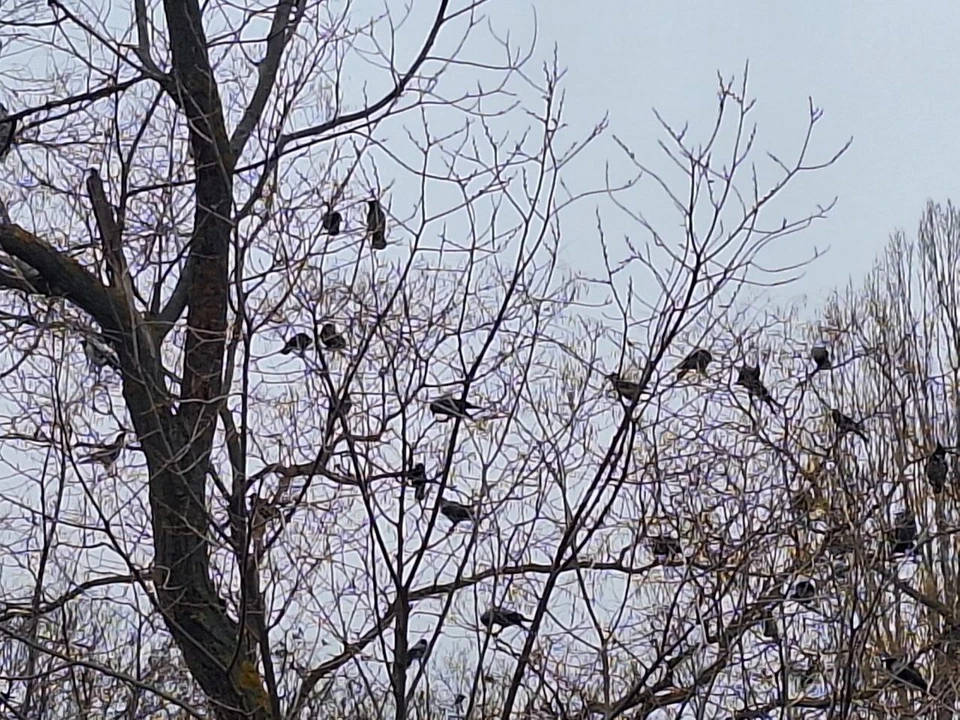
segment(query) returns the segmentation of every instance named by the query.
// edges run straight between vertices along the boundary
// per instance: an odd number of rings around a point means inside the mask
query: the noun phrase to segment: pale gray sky
[[[652,159],[660,133],[650,109],[655,106],[672,121],[691,120],[693,130],[705,131],[714,117],[716,73],[739,74],[749,59],[752,94],[759,100],[754,116],[759,126],[759,148],[787,152],[802,140],[808,94],[826,114],[818,128],[815,157],[824,157],[852,135],[855,143],[837,166],[797,184],[784,207],[799,214],[813,204],[839,195],[839,203],[828,220],[787,241],[832,248],[787,294],[807,293],[812,301],[869,270],[893,229],[903,228],[912,236],[927,198],[943,201],[960,197],[957,169],[960,147],[955,118],[960,110],[960,85],[955,81],[960,64],[960,4],[944,1],[916,4],[808,0],[802,3],[772,3],[761,0],[735,2],[656,3],[627,0],[552,0],[536,5],[543,56],[558,42],[561,61],[569,70],[565,83],[568,122],[588,127],[605,109],[610,111],[613,131]],[[501,20],[515,13],[517,29],[533,27],[531,4],[500,5],[491,14]]]

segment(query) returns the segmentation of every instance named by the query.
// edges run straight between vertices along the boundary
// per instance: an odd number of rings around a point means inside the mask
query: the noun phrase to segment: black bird
[[[650,544],[652,553],[658,558],[668,558],[682,553],[682,548],[679,538],[668,536],[658,536],[650,538]]]
[[[622,379],[618,372],[611,372],[606,377],[612,384],[614,389],[618,396],[624,399],[632,401],[639,399],[641,392],[641,385],[636,382]]]
[[[832,420],[841,436],[851,432],[857,435],[866,442],[868,438],[861,423],[845,415],[835,408],[831,412]]]
[[[347,344],[346,340],[342,334],[337,331],[334,324],[329,322],[322,325],[320,335],[320,340],[324,347],[330,350],[342,350],[346,348]]]
[[[429,647],[426,639],[421,639],[414,645],[408,649],[406,667],[408,668],[412,665],[414,661],[421,662],[425,656]]]
[[[787,599],[802,603],[806,603],[814,599],[816,595],[816,591],[815,584],[809,580],[803,579],[795,583]]]
[[[691,371],[695,371],[702,374],[706,374],[707,367],[713,358],[710,352],[706,349],[698,348],[691,352],[682,362],[678,367],[678,375],[677,380],[680,381]]]
[[[306,333],[301,332],[287,339],[283,347],[280,351],[280,354],[287,355],[294,352],[302,356],[305,351],[312,345],[312,338]]]
[[[505,627],[516,626],[522,629],[527,630],[522,624],[530,621],[517,611],[494,607],[485,611],[479,618],[482,625],[490,630],[495,626]]]
[[[119,372],[120,368],[120,360],[117,355],[109,345],[104,341],[94,337],[86,337],[79,340],[83,347],[83,354],[87,356],[87,360],[94,369],[98,372],[108,365]]]
[[[934,451],[927,460],[925,471],[926,476],[930,484],[934,494],[940,494],[943,490],[945,486],[948,469],[946,457],[946,450],[942,444],[938,442]]]
[[[429,481],[426,474],[424,463],[418,462],[410,468],[405,477],[409,481],[411,486],[415,489],[415,497],[418,501],[422,501],[426,495],[426,487]]]
[[[467,697],[463,694],[457,694],[454,699],[454,703],[455,707],[459,707],[462,703],[466,701]]]
[[[386,228],[386,216],[380,204],[376,199],[368,200],[367,223],[367,233],[373,249],[381,250],[386,248],[385,232]]]
[[[470,410],[480,410],[482,408],[465,400],[460,399],[452,395],[447,395],[431,402],[429,406],[432,413],[437,416],[442,416],[445,420],[454,417],[458,417],[462,419],[471,419]]]
[[[763,625],[763,636],[770,640],[777,641],[781,638],[780,637],[779,629],[776,621],[771,615],[765,618]]]
[[[126,431],[121,431],[112,443],[98,448],[85,457],[79,460],[77,464],[84,464],[99,463],[109,470],[116,462],[119,458],[123,450],[125,443]]]
[[[340,233],[342,221],[342,214],[331,208],[323,215],[321,221],[323,230],[329,235],[334,236],[338,235]]]
[[[890,655],[883,655],[882,659],[887,671],[902,683],[915,687],[925,692],[929,689],[926,681],[915,665]]]
[[[907,510],[897,514],[893,527],[888,534],[888,539],[891,545],[891,554],[895,556],[911,553],[915,554],[915,546],[917,539],[917,527],[914,517],[910,511]]]
[[[457,526],[460,522],[475,522],[475,517],[473,509],[458,502],[441,498],[439,502],[440,504],[440,513],[451,521],[451,530]]]
[[[812,374],[823,370],[827,370],[832,367],[832,363],[829,351],[827,347],[822,345],[816,345],[811,352],[811,357],[815,364],[815,369]]]
[[[0,102],[0,160],[3,160],[13,146],[17,127],[17,120],[6,120],[10,114],[4,105]]]
[[[735,384],[739,385],[745,388],[751,396],[767,403],[773,410],[780,406],[773,398],[761,381],[759,366],[754,366],[744,365],[738,369],[738,377]]]

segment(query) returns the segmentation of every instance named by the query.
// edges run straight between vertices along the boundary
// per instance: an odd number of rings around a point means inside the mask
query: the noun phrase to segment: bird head
[[[620,379],[620,374],[615,371],[608,373],[605,377],[609,380],[614,383],[618,382]]]

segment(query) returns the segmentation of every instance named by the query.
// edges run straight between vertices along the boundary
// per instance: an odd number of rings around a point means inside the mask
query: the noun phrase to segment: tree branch
[[[234,132],[230,143],[232,156],[239,159],[249,138],[260,119],[276,81],[282,54],[289,40],[295,32],[303,13],[303,0],[281,0],[277,5],[268,35],[266,55],[259,65],[259,78],[251,100]]]

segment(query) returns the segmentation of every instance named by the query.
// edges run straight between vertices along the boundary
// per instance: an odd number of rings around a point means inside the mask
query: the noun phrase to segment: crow
[[[815,368],[811,374],[811,375],[823,370],[829,370],[832,366],[829,350],[824,345],[818,345],[813,348],[811,352],[811,357],[815,364]]]
[[[457,526],[460,522],[475,522],[475,515],[473,509],[458,502],[441,498],[439,502],[440,506],[440,513],[451,521],[451,530]]]
[[[6,120],[11,114],[4,105],[0,102],[0,160],[3,160],[9,152],[14,144],[17,127],[17,120]]]
[[[285,355],[292,353],[296,353],[302,357],[304,352],[312,345],[312,338],[306,333],[301,332],[287,339],[282,349],[280,350],[280,354]]]
[[[122,369],[116,353],[107,343],[96,337],[90,336],[81,339],[85,355],[88,361],[98,374],[103,367],[108,366],[119,372]]]
[[[386,248],[385,232],[386,228],[386,216],[378,200],[374,199],[368,201],[367,222],[367,233],[373,249],[381,250]]]
[[[641,388],[640,384],[633,381],[622,379],[619,374],[615,372],[611,372],[606,377],[612,384],[615,391],[619,397],[631,401],[635,401],[639,399],[641,392]]]
[[[682,553],[682,547],[679,539],[671,536],[658,536],[650,538],[651,550],[654,555],[659,558],[668,558]]]
[[[914,517],[910,511],[907,510],[897,514],[893,527],[888,534],[888,539],[891,545],[891,555],[916,554],[915,546],[917,539],[917,529]]]
[[[411,667],[414,661],[421,662],[427,653],[429,646],[426,639],[421,639],[414,645],[408,649],[406,666],[407,668]]]
[[[125,443],[126,431],[121,431],[112,443],[98,448],[85,457],[79,460],[77,464],[85,464],[98,463],[102,465],[109,471],[114,465],[119,458],[123,450]]]
[[[419,462],[412,466],[405,476],[415,490],[415,496],[416,500],[421,501],[426,497],[426,487],[429,481],[426,474],[424,463]]]
[[[531,622],[517,611],[503,609],[503,608],[494,607],[485,611],[480,617],[481,624],[486,628],[491,629],[495,626],[505,627],[516,626],[527,631],[527,628],[523,627],[523,622]]]
[[[702,374],[706,374],[707,367],[713,358],[709,351],[701,348],[697,348],[686,357],[678,367],[678,375],[677,380],[680,381],[691,371],[695,371]]]
[[[738,369],[738,377],[735,384],[742,386],[747,390],[749,395],[767,403],[773,410],[780,406],[773,398],[762,382],[760,376],[760,370],[759,366],[753,366],[745,365]]]
[[[948,468],[946,457],[946,450],[940,442],[937,442],[936,448],[927,460],[925,471],[926,476],[930,484],[934,494],[940,494],[945,487]]]
[[[841,436],[851,432],[857,435],[865,441],[869,440],[862,426],[862,423],[858,422],[836,409],[832,409],[831,414],[832,420]]]
[[[331,207],[322,217],[321,222],[323,230],[330,236],[335,236],[340,233],[342,221],[342,215]]]
[[[795,583],[787,599],[802,603],[806,603],[812,600],[816,595],[816,591],[815,584],[809,580],[803,579]]]
[[[320,341],[327,350],[344,350],[347,346],[347,340],[342,333],[337,332],[337,326],[332,323],[326,322],[320,328]]]
[[[480,410],[481,407],[464,400],[458,398],[451,394],[442,397],[435,400],[430,403],[429,408],[433,414],[446,420],[452,417],[457,417],[463,419],[471,419],[470,410]]]
[[[903,684],[911,685],[925,692],[929,689],[926,681],[915,665],[890,655],[883,655],[881,658],[885,666],[887,671]]]

